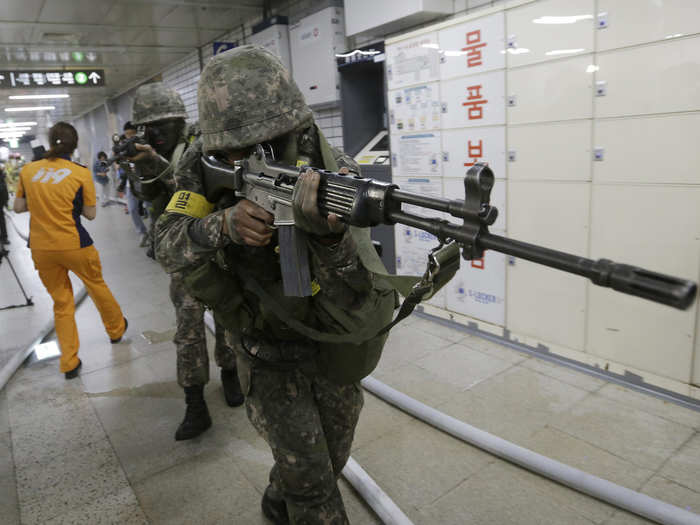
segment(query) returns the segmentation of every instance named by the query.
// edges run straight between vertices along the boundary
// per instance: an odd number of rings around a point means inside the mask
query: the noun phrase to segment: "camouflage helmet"
[[[133,104],[133,121],[135,125],[141,125],[161,120],[173,118],[187,118],[187,113],[181,96],[173,89],[160,82],[144,84],[138,88],[136,92]]]
[[[306,103],[300,90],[278,58],[263,48],[251,45],[244,45],[214,56],[207,64],[201,74],[198,90],[198,102],[200,122],[204,150],[241,149],[288,133],[304,124],[312,122],[312,113]]]

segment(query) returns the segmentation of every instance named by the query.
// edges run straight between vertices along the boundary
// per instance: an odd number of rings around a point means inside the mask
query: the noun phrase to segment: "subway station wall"
[[[386,62],[393,173],[403,187],[428,194],[456,197],[463,195],[462,175],[471,162],[488,161],[498,176],[492,198],[501,215],[491,231],[590,257],[606,257],[700,280],[700,236],[698,219],[700,178],[697,132],[700,124],[700,34],[700,4],[694,0],[455,0],[455,17],[387,40]],[[700,391],[688,385],[700,385],[700,313],[695,305],[690,312],[679,312],[598,288],[577,277],[487,252],[484,260],[466,264],[448,288],[430,302],[442,312],[487,324],[519,339],[584,362],[639,374],[650,382],[674,388],[686,384],[692,396],[700,397]],[[212,45],[195,52],[158,75],[182,95],[192,122],[197,120],[196,88],[201,66],[211,57]],[[134,88],[78,120],[79,129],[88,134],[118,131],[131,116]],[[434,245],[434,238],[409,228],[397,228],[398,273],[414,273],[423,270],[425,252]],[[337,108],[315,112],[317,121],[332,144],[342,147],[342,116]],[[223,41],[247,42],[254,20],[219,38]],[[289,1],[287,13],[313,7],[314,0]],[[100,148],[81,144],[81,160],[88,163]]]
[[[491,230],[510,237],[593,258],[605,257],[698,281],[700,277],[700,154],[697,145],[700,116],[700,3],[692,0],[513,0],[386,40],[389,115],[394,176],[424,193],[459,199],[464,191],[459,178],[476,161],[488,161],[498,178],[491,198],[504,216]],[[646,380],[700,398],[700,356],[698,304],[683,312],[597,287],[582,278],[488,252],[483,261],[468,262],[443,296],[432,302],[447,314],[459,314],[499,329],[510,336],[587,363],[640,375]],[[420,268],[426,252],[437,243],[432,236],[397,227],[397,268],[407,274]]]

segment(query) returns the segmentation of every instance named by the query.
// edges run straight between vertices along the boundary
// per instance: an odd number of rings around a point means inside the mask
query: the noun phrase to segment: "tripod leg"
[[[27,306],[33,305],[32,297],[28,297],[22,284],[15,270],[9,257],[9,253],[5,252],[5,257],[17,283],[20,288],[23,295],[26,301]]]

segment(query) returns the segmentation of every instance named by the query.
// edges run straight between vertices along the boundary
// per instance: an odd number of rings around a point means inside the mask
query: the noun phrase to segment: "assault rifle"
[[[315,170],[322,174],[318,192],[318,207],[323,216],[334,213],[347,225],[363,228],[384,224],[403,224],[434,234],[441,244],[457,243],[465,260],[478,259],[488,249],[589,278],[594,284],[684,310],[693,303],[698,288],[695,282],[604,259],[594,260],[488,233],[488,228],[497,218],[498,210],[490,204],[490,194],[495,178],[487,164],[478,163],[469,169],[464,179],[465,199],[459,200],[430,197],[403,191],[395,184],[364,178],[358,174],[345,175],[324,170]],[[308,264],[302,245],[303,232],[295,228],[292,209],[293,189],[298,176],[306,167],[297,168],[276,163],[263,146],[259,145],[236,168],[205,155],[201,157],[207,199],[212,203],[234,190],[236,197],[243,197],[259,205],[275,216],[274,225],[278,227],[281,262],[285,293],[289,295],[310,295]],[[402,203],[449,214],[463,220],[461,225],[443,219],[422,217],[402,211]]]

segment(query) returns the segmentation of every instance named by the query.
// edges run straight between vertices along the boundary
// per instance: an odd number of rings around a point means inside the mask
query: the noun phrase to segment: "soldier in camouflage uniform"
[[[134,159],[141,170],[141,189],[153,205],[153,224],[163,212],[175,189],[174,172],[183,155],[190,146],[185,121],[187,114],[182,100],[177,92],[161,83],[150,83],[142,86],[137,90],[133,108],[134,124],[145,126],[145,137],[149,146],[136,146],[143,152]],[[204,386],[209,380],[209,363],[204,322],[204,306],[189,294],[183,282],[183,273],[171,273],[170,296],[175,309],[177,326],[174,342],[176,346],[178,383],[184,390],[187,407],[185,417],[175,433],[175,440],[191,439],[202,433],[211,426],[211,420],[203,394]],[[244,402],[236,370],[235,355],[225,336],[225,329],[217,325],[216,334],[215,361],[221,368],[221,378],[227,403],[231,406],[240,406]]]
[[[318,306],[323,298],[365,323],[375,314],[373,276],[361,263],[354,238],[336,216],[320,217],[316,201],[319,177],[310,170],[300,176],[295,188],[294,211],[296,226],[307,231],[312,277],[321,289],[312,297],[287,297],[283,295],[276,232],[270,226],[274,217],[250,201],[241,198],[232,206],[214,211],[214,206],[188,210],[170,205],[157,226],[157,256],[168,272],[198,269],[215,254],[226,279],[211,277],[223,288],[240,291],[221,309],[238,357],[238,368],[250,421],[270,445],[275,460],[262,501],[262,512],[275,523],[339,525],[349,523],[336,482],[349,456],[352,439],[364,400],[359,383],[340,385],[330,380],[319,367],[319,344],[293,330],[262,305],[261,298],[235,283],[244,284],[235,273],[245,268],[290,316],[310,327],[332,331],[342,328]],[[269,143],[282,163],[331,168],[328,164],[353,164],[351,159],[335,150],[335,160],[324,163],[321,148],[324,140],[296,84],[276,57],[261,48],[247,45],[218,55],[211,59],[200,76],[198,98],[202,136],[185,155],[176,175],[179,190],[190,200],[206,203],[197,149],[232,165],[258,143]]]

